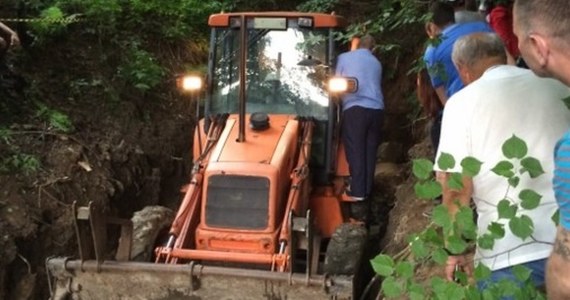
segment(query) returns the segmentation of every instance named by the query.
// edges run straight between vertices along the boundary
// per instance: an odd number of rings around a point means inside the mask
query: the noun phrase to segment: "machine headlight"
[[[358,82],[356,78],[338,77],[333,77],[329,79],[328,84],[328,89],[330,93],[353,93],[357,91],[358,89]]]
[[[181,78],[179,84],[180,88],[184,91],[192,92],[197,91],[198,91],[202,88],[203,82],[201,77],[196,75],[186,75]]]

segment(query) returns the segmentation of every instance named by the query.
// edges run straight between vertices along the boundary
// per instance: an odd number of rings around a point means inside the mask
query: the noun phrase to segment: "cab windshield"
[[[253,18],[247,20],[248,25],[247,34],[246,113],[261,112],[276,114],[293,114],[313,117],[319,120],[326,120],[328,116],[329,97],[326,91],[325,82],[329,71],[326,65],[328,61],[328,39],[329,33],[328,29],[299,28],[296,19],[288,19],[284,28],[274,29],[256,28]],[[228,28],[214,29],[215,39],[213,63],[211,67],[212,85],[208,110],[210,114],[223,113],[238,113],[239,80],[240,30]]]

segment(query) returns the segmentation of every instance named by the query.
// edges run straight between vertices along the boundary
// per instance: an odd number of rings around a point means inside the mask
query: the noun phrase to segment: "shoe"
[[[351,202],[355,202],[364,201],[365,199],[365,197],[358,197],[350,195],[346,192],[345,191],[342,195],[342,200],[344,201]]]

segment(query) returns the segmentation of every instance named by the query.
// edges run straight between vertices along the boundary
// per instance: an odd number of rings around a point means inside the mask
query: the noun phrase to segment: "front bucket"
[[[52,294],[51,300],[70,299],[190,299],[194,300],[203,299],[270,299],[274,300],[295,299],[353,299],[353,285],[351,276],[338,276],[326,277],[321,275],[313,276],[308,281],[304,274],[292,274],[266,271],[207,266],[196,264],[183,265],[106,261],[98,267],[96,261],[86,261],[82,265],[81,261],[62,258],[49,259],[47,264]]]

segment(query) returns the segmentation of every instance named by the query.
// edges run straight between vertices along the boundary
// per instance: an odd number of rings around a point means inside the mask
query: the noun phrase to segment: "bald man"
[[[359,49],[341,54],[338,58],[336,69],[336,75],[346,77],[355,77],[358,81],[358,90],[354,93],[342,95],[342,139],[346,154],[346,158],[349,166],[350,180],[345,196],[346,200],[350,201],[351,213],[352,218],[361,221],[367,221],[369,202],[368,198],[372,192],[377,156],[377,149],[381,140],[381,130],[383,119],[384,99],[381,87],[382,75],[382,65],[372,52],[375,45],[374,38],[370,35],[364,35],[360,40]]]

